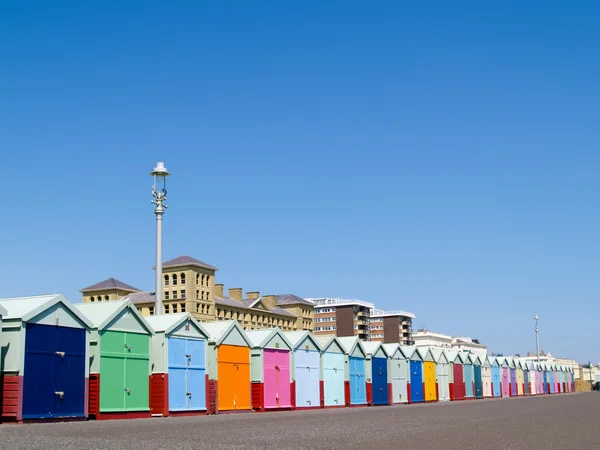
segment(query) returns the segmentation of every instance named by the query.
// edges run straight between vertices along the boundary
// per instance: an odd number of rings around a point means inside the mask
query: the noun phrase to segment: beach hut
[[[436,366],[436,359],[430,347],[429,349],[424,349],[423,362],[423,381],[425,402],[432,402],[438,400]]]
[[[527,361],[526,364],[527,368],[528,378],[527,383],[529,391],[528,392],[529,395],[536,395],[537,381],[535,366],[535,363],[532,361]]]
[[[464,377],[463,362],[457,351],[450,350],[445,352],[452,369],[449,372],[451,378],[449,383],[450,395],[451,401],[465,400],[465,386]]]
[[[550,380],[549,382],[550,377],[549,366],[547,362],[543,362],[542,361],[541,366],[543,373],[543,390],[544,394],[549,394],[551,393],[550,388]]]
[[[221,321],[202,323],[204,329],[208,334],[209,338],[207,354],[207,365],[209,377],[208,382],[207,405],[207,412],[214,414],[221,412],[248,411],[252,410],[251,395],[250,352],[251,343],[243,329],[235,319],[227,321]]]
[[[555,367],[553,363],[547,363],[548,371],[549,394],[554,394],[556,393],[555,388],[556,387],[555,380]]]
[[[338,337],[338,339],[344,349],[347,359],[347,370],[345,373],[345,380],[346,384],[345,391],[345,402],[347,406],[363,406],[367,404],[366,391],[366,353],[362,344],[357,336]]]
[[[74,306],[92,323],[90,339],[89,416],[97,420],[151,417],[149,398],[150,361],[150,342],[154,331],[130,300],[120,300],[107,302],[79,304]]]
[[[575,392],[575,375],[573,367],[571,367],[570,375],[571,391],[571,392]]]
[[[506,357],[497,357],[499,363],[501,367],[501,397],[510,397],[511,388],[510,383],[511,383],[511,379],[509,363]]]
[[[409,360],[403,351],[403,347],[398,344],[383,344],[384,347],[389,356],[389,375],[391,382],[391,392],[392,404],[407,403],[408,399],[407,389],[409,374]]]
[[[474,392],[474,374],[473,359],[470,353],[466,352],[459,352],[459,356],[463,363],[463,373],[465,388],[465,399],[475,399]]]
[[[559,379],[560,367],[558,364],[554,363],[553,365],[554,373],[554,379],[555,389],[555,393],[560,393],[560,386]]]
[[[510,378],[509,381],[510,385],[509,394],[512,397],[517,396],[517,377],[515,361],[513,357],[509,356],[504,358],[509,369],[509,374]]]
[[[524,394],[524,376],[523,367],[521,363],[521,359],[520,358],[516,358],[514,359],[516,371],[517,391],[517,395],[519,396],[523,396]]]
[[[272,329],[246,331],[246,334],[252,345],[251,352],[252,405],[255,411],[279,410],[292,408],[291,398],[292,394],[292,380],[291,357],[292,345],[277,326],[276,328]]]
[[[430,347],[429,350],[433,355],[435,363],[436,374],[437,396],[438,401],[450,401],[450,364],[446,352],[440,348]]]
[[[83,419],[87,416],[88,374],[88,331],[91,324],[62,294],[4,299],[0,301],[2,316],[0,353],[3,358],[0,391],[0,400],[1,422],[19,422],[32,420]]]
[[[488,357],[491,367],[491,379],[492,397],[502,397],[501,391],[502,371],[501,364],[495,356],[490,356],[492,357]]]
[[[367,404],[371,406],[390,405],[390,388],[388,384],[388,374],[389,356],[387,352],[380,342],[374,341],[369,341],[362,343],[366,353],[366,378]]]
[[[489,398],[493,396],[492,389],[492,369],[491,364],[489,358],[487,354],[480,356],[482,377],[483,395],[484,398]]]
[[[6,315],[8,313],[7,312],[4,308],[0,306],[0,377],[2,376],[3,366],[3,360],[1,352],[2,348],[2,317]],[[0,414],[1,412],[1,406],[0,408]]]
[[[155,332],[151,339],[150,361],[151,365],[150,388],[150,408],[152,415],[157,416],[201,414],[207,413],[207,384],[208,374],[206,368],[206,358],[208,335],[200,323],[193,318],[189,312],[145,317],[147,322]]]
[[[523,394],[526,395],[531,395],[531,388],[529,380],[531,374],[529,371],[529,367],[526,360],[522,359],[521,361],[521,365],[523,369]]]
[[[316,336],[315,338],[320,345],[322,352],[322,358],[321,362],[322,366],[321,395],[324,407],[345,407],[345,352],[343,347],[336,336]]]
[[[423,386],[424,386],[423,377],[423,364],[424,356],[417,346],[405,346],[404,350],[409,357],[409,368],[410,372],[408,388],[409,403],[419,403],[425,401],[424,391]]]
[[[536,391],[537,395],[542,395],[545,393],[544,384],[545,386],[544,377],[544,372],[543,367],[541,362],[537,362],[535,363],[536,371],[536,385],[537,383]]]
[[[482,366],[482,362],[480,356],[473,354],[471,358],[473,362],[474,380],[474,394],[476,399],[480,399],[484,398],[484,394]]]
[[[292,346],[292,407],[297,409],[314,408],[318,408],[322,407],[321,385],[321,349],[320,345],[313,335],[308,331],[284,332],[284,334]]]

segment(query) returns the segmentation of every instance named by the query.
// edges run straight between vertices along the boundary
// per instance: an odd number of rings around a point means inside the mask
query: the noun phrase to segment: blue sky
[[[187,254],[219,267],[218,282],[266,294],[290,292],[303,296],[335,296],[365,299],[384,309],[405,309],[417,314],[413,327],[476,337],[498,353],[535,352],[533,314],[539,314],[541,348],[583,362],[600,360],[596,342],[598,307],[600,156],[599,149],[600,64],[597,57],[600,34],[596,22],[600,6],[591,3],[537,2],[273,2],[12,2],[0,4],[0,146],[2,150],[3,210],[0,297],[61,291],[72,301],[80,301],[79,289],[112,276],[142,289],[153,289],[154,227],[150,171],[160,159],[171,170],[164,242],[165,259]]]

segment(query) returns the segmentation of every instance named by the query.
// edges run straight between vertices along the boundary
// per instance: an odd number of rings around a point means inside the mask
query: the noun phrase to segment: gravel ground
[[[447,449],[600,449],[600,393],[587,393],[523,398],[482,400],[420,405],[269,413],[235,414],[211,416],[145,419],[114,421],[18,425],[0,424],[0,449],[75,449],[79,450],[94,449],[262,449],[266,448],[289,449],[353,449],[368,450],[380,448]]]

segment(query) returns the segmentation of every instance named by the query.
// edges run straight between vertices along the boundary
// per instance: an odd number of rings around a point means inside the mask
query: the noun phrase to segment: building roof
[[[61,294],[49,294],[45,295],[0,299],[0,307],[4,309],[6,313],[2,315],[4,320],[15,319],[19,319],[24,322],[26,322],[32,319],[54,305],[60,303],[82,322],[88,327],[92,326],[91,322],[80,312]]]
[[[118,300],[105,302],[80,304],[74,305],[76,309],[80,311],[92,324],[91,328],[95,328],[101,330],[108,326],[113,319],[123,310],[128,308],[138,319],[143,326],[151,333],[153,334],[154,330],[142,316],[141,314],[131,301],[126,299]]]
[[[385,354],[389,357],[389,355],[387,351],[381,342],[375,341],[365,341],[367,342],[363,342],[363,349],[364,347],[366,353],[372,355],[376,353],[379,349],[380,348],[382,348]]]
[[[7,314],[6,308],[5,310],[1,305],[0,307],[0,317],[6,316]]]
[[[415,315],[412,313],[400,310],[392,310],[388,311],[380,310],[373,308],[370,312],[370,316],[373,317],[395,317],[399,316],[411,318],[415,318]]]
[[[286,305],[301,304],[313,307],[316,306],[312,303],[302,298],[292,294],[281,294],[276,296],[276,305]]]
[[[128,299],[134,304],[141,304],[150,303],[155,304],[155,292],[139,292],[137,293],[133,293],[128,295],[123,299]]]
[[[219,270],[217,268],[187,255],[183,255],[165,262],[163,264],[163,268],[167,268],[185,266],[195,266],[215,271]]]
[[[114,290],[116,289],[133,292],[139,292],[140,290],[121,281],[111,277],[111,278],[105,280],[95,284],[82,289],[79,292],[83,293],[93,291]]]
[[[360,347],[363,354],[366,354],[363,344],[357,336],[346,336],[344,337],[337,337],[338,341],[341,345],[347,354],[351,354],[354,350],[356,346]]]
[[[190,320],[193,324],[204,336],[208,337],[208,334],[201,325],[188,311],[184,313],[166,314],[158,316],[150,316],[145,318],[147,322],[151,325],[155,332],[163,332],[167,334],[176,329],[182,323]]]
[[[441,358],[444,358],[448,363],[448,357],[444,351],[443,349],[435,347],[430,347],[429,350],[435,362],[438,363],[440,362]]]
[[[240,301],[235,300],[229,297],[216,297],[215,295],[215,304],[219,304],[221,305],[239,308],[244,309],[250,309],[247,305]]]
[[[387,354],[391,357],[393,356],[396,351],[400,351],[401,354],[404,359],[407,359],[407,357],[403,350],[403,346],[402,346],[398,343],[384,343],[382,345],[386,351]]]

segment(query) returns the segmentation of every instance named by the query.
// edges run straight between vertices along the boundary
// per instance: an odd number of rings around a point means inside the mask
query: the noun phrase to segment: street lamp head
[[[154,196],[161,195],[161,197],[166,198],[167,191],[166,188],[166,179],[170,174],[165,166],[163,162],[158,162],[156,167],[154,169],[150,174],[154,178],[153,193]]]
[[[539,320],[539,318],[536,314],[533,319],[537,321]]]

